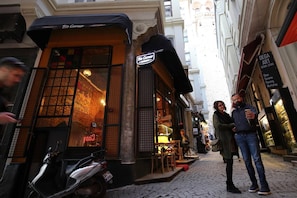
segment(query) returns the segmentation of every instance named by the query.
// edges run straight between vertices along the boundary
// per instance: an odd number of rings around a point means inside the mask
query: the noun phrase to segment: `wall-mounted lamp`
[[[100,102],[104,107],[106,104],[104,99],[101,99]]]
[[[83,73],[86,77],[90,77],[92,75],[91,70],[87,69],[85,69],[84,71],[83,69]]]

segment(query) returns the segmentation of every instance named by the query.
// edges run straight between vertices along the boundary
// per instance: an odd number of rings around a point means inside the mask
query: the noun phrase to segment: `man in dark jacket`
[[[0,89],[4,89],[3,88],[7,87],[11,87],[20,82],[25,74],[27,69],[23,62],[13,57],[5,57],[0,60]],[[0,90],[0,125],[11,123],[15,123],[18,121],[13,113],[7,111],[6,106],[6,100],[2,93],[2,91]]]
[[[256,130],[256,118],[257,112],[256,108],[243,102],[243,98],[238,94],[234,94],[232,97],[232,102],[234,108],[232,112],[232,118],[234,119],[235,127],[235,140],[241,151],[242,155],[244,161],[252,184],[249,189],[249,192],[253,193],[258,191],[258,195],[267,195],[271,194],[269,186],[266,180],[265,172],[263,164],[261,157],[260,150],[259,141]],[[259,178],[260,182],[260,191],[259,189],[256,177],[255,176],[255,171],[252,162],[251,158],[253,158]]]

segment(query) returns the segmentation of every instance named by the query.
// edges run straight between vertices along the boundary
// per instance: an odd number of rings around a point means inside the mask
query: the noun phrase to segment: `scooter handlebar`
[[[101,150],[93,152],[92,154],[91,152],[91,156],[94,158],[104,159],[106,151],[105,149],[101,149]]]
[[[58,152],[59,147],[62,142],[61,140],[58,140],[56,143],[55,149],[53,151],[52,147],[49,147],[46,155],[43,161],[43,163],[50,163],[52,159],[52,158],[56,157],[60,154],[62,153],[59,150]]]
[[[55,150],[53,151],[58,151],[59,147],[62,142],[63,141],[59,140],[56,142]]]

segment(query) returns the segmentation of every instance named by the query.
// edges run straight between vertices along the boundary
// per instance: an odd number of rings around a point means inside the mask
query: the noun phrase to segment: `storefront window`
[[[260,120],[260,126],[263,133],[264,138],[266,146],[270,147],[271,146],[275,146],[275,144],[272,133],[269,123],[269,122],[266,115],[264,115]]]
[[[107,81],[108,72],[107,68],[97,68],[95,69],[83,69],[79,76],[77,84],[77,88],[74,103],[72,119],[72,124],[69,142],[69,146],[101,146],[103,124],[104,120],[104,113],[106,102],[106,90],[107,86],[106,79]]]
[[[283,130],[283,134],[285,141],[286,145],[291,152],[296,153],[297,153],[297,146],[295,138],[293,134],[293,133],[286,109],[284,108],[283,101],[284,100],[280,99],[274,105],[277,116],[280,122],[281,126]]]
[[[65,48],[53,49],[49,64],[50,69],[47,81],[45,86],[38,117],[37,124],[38,127],[52,127],[64,125],[70,127],[69,139],[68,146],[72,147],[93,146],[100,146],[102,142],[102,133],[104,120],[106,101],[106,93],[110,68],[111,56],[111,47],[105,47]]]
[[[167,100],[159,94],[157,94],[157,102],[156,100],[157,106],[157,110],[158,136],[158,142],[168,142],[170,137],[172,133],[172,116],[170,112],[169,104]]]
[[[257,108],[260,112],[263,108],[264,110],[263,102],[262,102],[263,100],[260,96],[256,90],[256,85],[253,83],[251,83],[252,90],[254,95],[254,99],[256,103],[257,107]]]
[[[160,83],[158,88],[159,90],[156,95],[156,99],[157,115],[156,114],[157,120],[157,126],[158,142],[169,142],[173,131],[172,128],[172,114],[171,103],[172,105],[171,92],[164,84]]]

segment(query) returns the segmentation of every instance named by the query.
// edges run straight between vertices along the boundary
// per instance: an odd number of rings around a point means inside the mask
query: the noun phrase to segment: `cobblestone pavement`
[[[242,194],[233,194],[226,191],[226,182],[225,165],[219,153],[210,152],[206,154],[199,154],[200,159],[191,164],[188,171],[182,171],[169,182],[154,183],[138,185],[130,185],[114,189],[109,189],[105,198],[189,198],[246,198],[263,197],[255,193],[250,193],[247,191],[250,185],[250,181],[243,161],[238,161],[236,156],[234,159],[234,166],[233,179],[234,183],[242,192]],[[297,167],[292,165],[290,162],[285,162],[281,156],[267,153],[262,153],[262,157],[264,164],[267,178],[272,194],[266,197],[273,198],[297,198]]]

